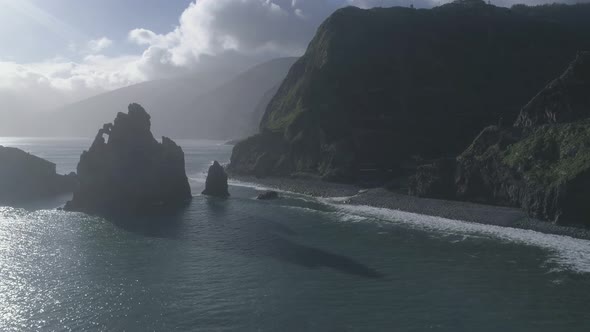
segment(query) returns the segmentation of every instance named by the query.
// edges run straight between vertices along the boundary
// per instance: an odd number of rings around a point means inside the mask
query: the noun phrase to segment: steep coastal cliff
[[[588,25],[582,21],[572,22],[569,18],[579,7],[561,7],[551,13],[533,7],[510,9],[491,6],[479,1],[463,1],[425,10],[394,8],[363,10],[351,7],[337,11],[321,25],[304,56],[295,63],[270,103],[260,125],[260,134],[235,145],[229,170],[238,174],[251,174],[259,176],[310,173],[326,180],[344,182],[358,182],[369,176],[376,177],[382,183],[408,172],[407,165],[419,164],[426,160],[458,155],[484,127],[494,124],[506,125],[515,121],[521,108],[530,98],[564,70],[578,50],[590,49],[590,29],[579,29]]]

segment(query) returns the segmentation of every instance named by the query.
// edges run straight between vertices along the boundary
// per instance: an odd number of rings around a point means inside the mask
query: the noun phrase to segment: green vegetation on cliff
[[[580,52],[565,72],[534,97],[521,111],[514,127],[503,127],[491,126],[484,129],[467,149],[454,160],[444,163],[439,162],[419,167],[411,182],[410,193],[421,196],[467,200],[495,204],[521,207],[534,217],[564,224],[579,224],[590,225],[590,205],[586,202],[590,194],[590,118],[590,52]]]
[[[272,135],[270,139],[257,138],[235,147],[231,168],[233,172],[251,173],[253,169],[264,170],[264,175],[312,172],[334,181],[356,181],[362,178],[366,170],[376,170],[394,176],[406,161],[414,158],[427,159],[456,155],[465,148],[483,127],[500,122],[512,123],[527,100],[565,69],[578,50],[590,49],[590,30],[587,22],[569,20],[575,12],[590,6],[528,7],[511,9],[495,7],[479,1],[464,1],[424,10],[397,7],[365,10],[349,7],[337,11],[322,24],[304,56],[294,64],[269,105],[260,125],[260,136]],[[263,156],[264,167],[253,167],[251,161]],[[239,151],[247,145],[248,154]]]
[[[533,217],[562,224],[590,224],[590,205],[586,203],[590,194],[590,120],[584,120],[573,123],[551,124],[527,129],[488,127],[478,136],[470,147],[457,158],[455,168],[451,170],[436,169],[421,167],[416,174],[413,192],[422,196],[439,197],[440,190],[425,180],[435,179],[447,184],[442,197],[519,207],[523,208]]]
[[[583,172],[590,170],[590,119],[578,122],[558,125],[547,125],[536,128],[522,140],[512,145],[504,151],[503,160],[509,166],[521,171],[525,180],[545,185],[550,185],[556,182],[560,183],[574,179]]]

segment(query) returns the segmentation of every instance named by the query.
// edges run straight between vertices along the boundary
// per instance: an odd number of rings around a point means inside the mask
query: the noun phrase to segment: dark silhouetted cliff
[[[185,162],[183,150],[168,137],[163,137],[161,144],[154,138],[150,130],[151,123],[149,114],[138,104],[130,104],[128,113],[119,113],[113,123],[106,124],[99,131],[90,149],[82,154],[77,168],[80,185],[72,200],[66,204],[66,210],[100,214],[121,213],[139,213],[152,208],[181,206],[191,199],[191,191],[185,171]],[[106,142],[104,135],[109,136]]]
[[[65,175],[56,174],[56,165],[46,160],[25,152],[19,149],[0,146],[0,204],[7,204],[43,198],[74,191],[76,187],[77,182],[75,174]]]

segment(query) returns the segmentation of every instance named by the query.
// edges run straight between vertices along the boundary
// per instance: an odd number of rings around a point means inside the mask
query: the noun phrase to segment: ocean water
[[[232,147],[216,142],[178,140],[184,149],[194,198],[190,206],[174,215],[156,215],[135,220],[106,220],[81,214],[55,210],[68,199],[67,195],[16,208],[0,207],[0,331],[439,331],[590,331],[590,241],[373,208],[339,205],[340,199],[319,199],[283,192],[284,199],[258,202],[255,197],[261,188],[249,183],[231,182],[231,199],[221,200],[199,196],[204,184],[204,172],[212,160],[228,162]],[[1,138],[0,145],[15,146],[55,162],[62,173],[74,171],[80,153],[90,145],[90,139],[29,139]]]

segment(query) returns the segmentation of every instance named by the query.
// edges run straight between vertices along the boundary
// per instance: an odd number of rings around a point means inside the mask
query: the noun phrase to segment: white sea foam
[[[343,197],[334,197],[318,198],[319,201],[329,203],[343,203],[353,198],[355,196],[347,196]]]
[[[343,222],[360,222],[369,218],[361,215],[335,210],[337,211],[324,211],[307,207],[293,206],[284,206],[284,208],[301,211],[305,213],[309,213],[325,215],[326,217],[331,218],[336,221]]]
[[[275,191],[279,193],[287,194],[290,196],[304,199],[308,201],[312,201],[317,202],[317,200],[312,196],[307,195],[291,191],[279,189],[278,188],[270,187],[263,186],[262,184],[237,180],[230,179],[227,183],[231,186],[251,188],[260,191]]]
[[[361,222],[367,220],[368,218],[364,216],[354,214],[344,213],[337,213],[337,215],[340,221],[345,222]]]
[[[585,273],[590,273],[590,240],[578,239],[567,236],[541,233],[536,231],[476,223],[389,209],[367,206],[342,204],[353,197],[341,197],[315,198],[307,195],[264,187],[258,184],[232,180],[230,184],[236,186],[249,187],[258,190],[272,190],[310,199],[333,207],[337,211],[320,211],[308,208],[298,208],[310,212],[331,214],[340,222],[359,222],[371,219],[395,223],[417,229],[432,232],[439,234],[462,235],[460,240],[455,239],[455,242],[460,242],[469,238],[480,237],[485,237],[543,248],[550,253],[550,262],[558,264],[561,268],[566,268],[576,272]]]
[[[205,183],[206,181],[206,177],[196,176],[195,176],[188,177],[189,180],[197,183]]]
[[[268,187],[265,187],[259,184],[255,183],[245,182],[237,180],[229,180],[227,185],[233,186],[250,188],[261,191],[272,190],[279,192],[287,192],[285,191],[279,190]],[[198,183],[206,183],[207,172],[200,173],[194,174],[188,177],[190,181]]]
[[[231,186],[242,187],[251,188],[256,190],[261,191],[273,190],[279,192],[285,192],[268,187],[265,187],[259,184],[247,182],[245,182],[237,180],[229,180],[228,183]]]
[[[367,206],[331,204],[340,211],[361,216],[399,224],[426,231],[442,232],[449,234],[459,234],[480,236],[482,235],[505,241],[540,247],[547,250],[551,253],[551,261],[556,263],[560,266],[577,272],[590,273],[590,241],[566,236],[541,233],[536,231],[481,224],[462,221],[395,210]]]

